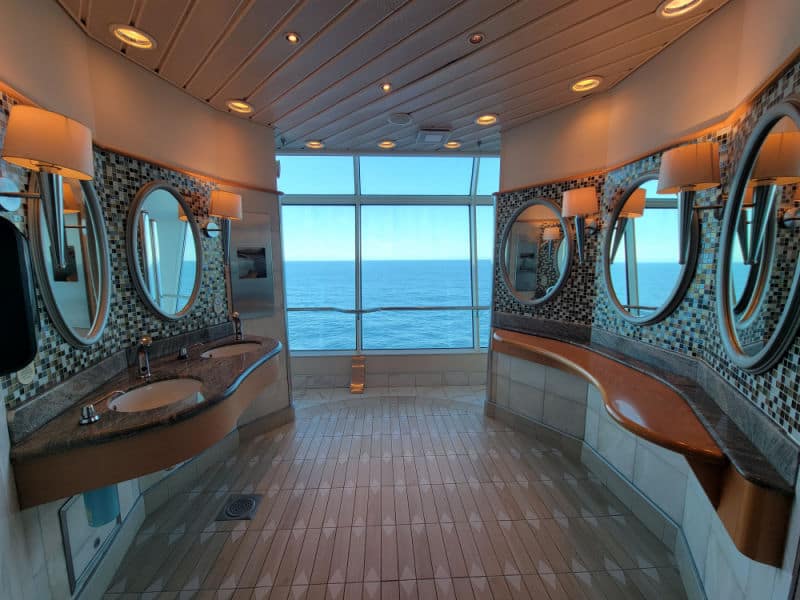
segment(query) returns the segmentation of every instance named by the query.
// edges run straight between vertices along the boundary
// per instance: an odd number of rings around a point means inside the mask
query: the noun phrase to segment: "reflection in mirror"
[[[798,256],[795,230],[778,226],[779,211],[792,206],[800,176],[800,130],[791,118],[783,117],[772,125],[759,148],[747,177],[747,182],[737,212],[732,246],[729,253],[730,282],[728,287],[733,315],[733,329],[739,349],[746,356],[757,356],[774,335],[784,308],[788,303]]]
[[[516,298],[525,303],[540,303],[553,296],[565,281],[571,259],[572,250],[565,223],[556,205],[546,199],[537,199],[532,201],[520,209],[506,230],[503,243],[503,269],[507,285]]]
[[[140,292],[151,307],[164,317],[177,318],[188,312],[196,296],[201,278],[200,243],[199,233],[191,212],[178,191],[163,182],[154,182],[142,188],[131,208],[128,226],[128,252],[134,279]]]
[[[696,222],[692,230],[688,260],[684,266],[679,263],[679,214],[676,194],[660,194],[656,192],[658,181],[653,175],[642,178],[624,194],[612,216],[612,222],[606,240],[604,259],[608,289],[613,303],[627,319],[640,324],[655,322],[667,316],[681,299],[693,272],[699,235]]]
[[[101,209],[91,182],[81,182],[65,178],[63,193],[63,211],[65,234],[65,264],[60,268],[53,252],[53,245],[44,218],[42,203],[35,199],[30,202],[29,207],[34,262],[43,298],[53,322],[68,342],[79,347],[90,345],[99,339],[107,321],[110,290],[110,265],[107,250],[107,240]]]

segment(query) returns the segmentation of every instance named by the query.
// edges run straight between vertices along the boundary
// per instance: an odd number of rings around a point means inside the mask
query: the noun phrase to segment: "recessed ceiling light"
[[[702,0],[664,0],[659,6],[657,10],[658,14],[663,17],[676,17],[687,13],[698,7],[702,2]]]
[[[384,93],[388,93],[392,90],[392,86],[390,82],[386,81],[388,82],[383,82],[380,86],[380,90]]]
[[[305,143],[306,147],[310,149],[321,149],[325,146],[323,142],[319,140],[310,140]]]
[[[587,92],[596,88],[603,82],[603,78],[599,76],[589,76],[591,77],[586,77],[574,82],[571,86],[572,91],[579,93]]]
[[[411,123],[412,119],[411,115],[407,113],[395,113],[388,116],[388,121],[390,124],[403,126]]]
[[[295,45],[299,43],[300,43],[301,39],[300,35],[298,33],[294,32],[287,32],[285,35],[285,39],[291,44]]]
[[[394,141],[390,140],[383,140],[378,143],[378,147],[379,147],[383,149],[391,149],[396,147],[396,143]]]
[[[127,45],[141,49],[154,49],[157,45],[156,40],[149,34],[133,26],[118,24],[113,24],[108,27],[115,37]]]
[[[450,149],[457,149],[461,147],[461,143],[457,141],[453,140],[454,141],[449,141],[444,144],[444,147]]]
[[[473,32],[468,37],[468,41],[470,44],[477,45],[483,42],[485,37],[483,33],[479,32]]]
[[[226,102],[226,106],[232,111],[242,114],[251,114],[254,110],[250,104],[243,100],[231,99]]]
[[[494,124],[498,122],[498,117],[496,114],[488,113],[479,116],[476,118],[475,123],[482,126],[489,126]]]

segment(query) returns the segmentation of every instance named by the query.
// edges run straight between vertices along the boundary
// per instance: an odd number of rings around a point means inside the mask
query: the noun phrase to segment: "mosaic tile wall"
[[[595,270],[594,266],[598,252],[598,235],[588,236],[585,251],[585,260],[583,264],[579,264],[576,256],[563,288],[556,298],[538,305],[527,305],[516,299],[506,288],[501,267],[502,255],[501,236],[511,217],[520,206],[535,198],[548,198],[560,206],[562,193],[569,189],[592,186],[598,190],[598,197],[602,192],[605,182],[604,174],[540,186],[523,190],[498,194],[496,198],[496,206],[494,278],[494,288],[493,311],[591,326],[593,318]],[[574,226],[571,222],[570,227],[571,234],[574,239]]]
[[[513,314],[588,325],[704,361],[768,415],[796,440],[800,443],[800,341],[796,340],[790,351],[778,365],[765,374],[753,375],[731,365],[720,339],[716,313],[716,267],[721,226],[721,211],[705,210],[699,213],[701,221],[701,246],[697,269],[684,299],[673,313],[661,322],[647,326],[637,326],[623,320],[608,298],[599,251],[607,228],[597,236],[588,238],[586,265],[575,264],[563,292],[552,301],[536,307],[524,306],[507,293],[499,267],[500,240],[496,238],[495,257],[495,289],[494,310]],[[703,205],[722,203],[727,194],[747,140],[757,120],[767,109],[793,94],[800,94],[800,60],[773,82],[732,125],[698,140],[714,140],[719,142],[722,184],[719,188],[698,193],[696,203]],[[559,202],[563,189],[595,184],[601,194],[603,219],[607,219],[611,209],[634,180],[650,171],[657,171],[660,163],[660,153],[630,164],[601,176],[580,180],[573,180],[497,195],[496,230],[499,236],[513,211],[526,200],[539,196],[551,198]],[[795,252],[798,241],[778,246]]]
[[[177,321],[163,321],[149,310],[139,297],[133,285],[128,269],[125,247],[125,231],[128,207],[139,189],[150,181],[161,179],[176,187],[186,199],[200,222],[207,218],[208,202],[211,183],[135,159],[95,148],[95,187],[103,209],[108,236],[112,270],[112,294],[108,324],[99,342],[86,350],[71,347],[58,333],[45,309],[37,286],[36,295],[39,318],[38,329],[38,352],[33,364],[36,372],[33,382],[28,385],[21,384],[15,375],[0,377],[0,391],[9,410],[35,397],[46,389],[116,352],[132,345],[145,332],[157,339],[191,331],[227,321],[227,308],[223,269],[221,239],[202,238],[203,260],[203,278],[196,304],[187,316]],[[4,136],[9,112],[15,100],[0,91],[0,145]],[[27,180],[27,172],[0,160],[0,175],[14,178],[22,188]],[[21,227],[25,228],[25,204],[10,217],[19,219]],[[214,305],[223,309],[215,312]]]

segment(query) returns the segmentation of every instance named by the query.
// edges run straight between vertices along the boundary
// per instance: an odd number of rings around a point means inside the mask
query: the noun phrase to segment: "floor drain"
[[[254,516],[262,496],[254,494],[249,494],[245,495],[233,495],[229,497],[216,520],[218,521],[241,520],[251,520]]]

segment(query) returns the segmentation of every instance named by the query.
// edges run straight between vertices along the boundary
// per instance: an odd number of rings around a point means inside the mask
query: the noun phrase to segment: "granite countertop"
[[[790,496],[794,495],[794,487],[775,467],[764,454],[747,436],[742,430],[720,407],[714,399],[696,382],[690,378],[661,369],[603,345],[583,340],[560,339],[549,332],[534,332],[504,325],[505,329],[529,335],[552,339],[592,351],[660,381],[672,389],[683,398],[737,471],[748,481]]]
[[[259,348],[236,356],[201,358],[202,353],[217,347],[238,342],[231,336],[189,348],[189,359],[181,360],[173,356],[151,359],[151,378],[148,382],[140,378],[136,367],[129,368],[115,375],[105,383],[25,438],[11,447],[11,461],[18,462],[55,454],[83,446],[98,444],[125,436],[131,436],[146,430],[169,425],[185,420],[221,402],[235,391],[245,377],[262,364],[275,357],[282,349],[281,343],[274,339],[248,336],[241,342],[258,342]],[[176,378],[197,379],[203,384],[199,396],[194,394],[183,400],[149,410],[134,412],[118,412],[107,407],[115,391],[126,391],[149,384]],[[81,407],[90,403],[94,404],[101,420],[89,425],[79,426]]]

